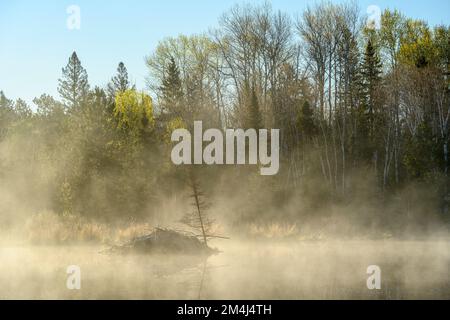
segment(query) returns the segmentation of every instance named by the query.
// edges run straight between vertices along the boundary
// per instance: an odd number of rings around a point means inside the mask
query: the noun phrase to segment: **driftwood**
[[[111,251],[125,253],[160,253],[183,254],[205,254],[209,255],[219,252],[215,249],[211,248],[201,241],[199,240],[197,236],[191,235],[177,231],[160,228],[155,228],[153,232],[147,235],[135,238],[123,245],[111,248]]]

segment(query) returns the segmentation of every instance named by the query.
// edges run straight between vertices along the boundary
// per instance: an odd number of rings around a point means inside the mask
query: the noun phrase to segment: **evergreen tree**
[[[378,153],[378,143],[377,138],[379,138],[375,131],[380,125],[378,119],[382,116],[379,109],[377,106],[377,92],[381,83],[382,65],[376,49],[373,43],[373,40],[369,38],[364,54],[360,72],[360,109],[358,115],[359,130],[358,139],[360,153],[363,159],[373,162],[376,171],[379,154]]]
[[[307,100],[304,102],[298,117],[298,126],[300,133],[302,136],[306,141],[310,139],[316,135],[318,130],[318,129],[314,120],[314,115],[313,110],[309,102]]]
[[[366,49],[364,54],[363,63],[361,67],[362,95],[363,103],[366,110],[365,111],[368,117],[369,124],[373,130],[375,108],[376,90],[380,82],[382,70],[382,65],[379,57],[373,44],[371,39],[369,39],[367,44]]]
[[[163,80],[162,85],[160,88],[162,95],[161,107],[163,112],[171,116],[175,117],[179,116],[183,116],[182,111],[182,105],[183,95],[182,84],[178,67],[173,57],[171,57],[168,65],[166,74]]]
[[[86,70],[82,66],[80,61],[77,56],[76,52],[73,52],[66,67],[62,68],[62,77],[59,81],[58,91],[61,96],[65,102],[67,107],[71,109],[76,109],[80,107],[88,96],[89,88],[88,80],[88,76]]]
[[[14,105],[14,111],[17,117],[22,118],[26,118],[31,117],[32,113],[31,109],[25,101],[19,98],[20,99],[17,99]]]
[[[258,98],[255,89],[251,89],[251,95],[248,107],[248,128],[256,129],[257,130],[262,128],[263,126],[263,121],[259,106]]]
[[[122,93],[131,88],[128,76],[127,68],[125,66],[123,62],[120,62],[117,68],[117,74],[113,77],[108,85],[108,93],[111,98],[114,98],[117,92],[121,92]],[[134,85],[133,88],[134,90]]]
[[[62,116],[64,113],[64,107],[62,103],[56,100],[51,96],[47,94],[43,94],[39,97],[35,97],[37,98],[33,99],[33,103],[37,106],[36,111],[36,112],[38,116],[47,117],[56,116],[54,115]]]
[[[6,135],[8,128],[12,122],[14,118],[13,103],[13,101],[7,98],[2,90],[1,92],[0,90],[0,141]]]
[[[13,104],[12,100],[8,99],[5,95],[3,91],[0,91],[0,109],[1,111],[5,110],[9,110],[12,109]]]

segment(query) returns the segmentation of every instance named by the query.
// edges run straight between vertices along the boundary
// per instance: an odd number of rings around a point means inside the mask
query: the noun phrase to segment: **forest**
[[[296,14],[276,11],[269,5],[236,5],[223,14],[215,25],[201,34],[164,38],[145,58],[148,87],[141,92],[130,80],[125,64],[121,61],[104,87],[92,86],[76,51],[70,56],[58,82],[58,98],[44,93],[30,105],[21,99],[10,100],[7,92],[0,91],[0,230],[49,230],[48,219],[68,222],[70,226],[96,222],[99,226],[132,224],[167,225],[180,220],[191,209],[190,186],[201,188],[202,203],[217,229],[242,235],[261,235],[297,232],[307,237],[356,236],[366,237],[401,236],[447,232],[450,225],[449,154],[450,82],[450,25],[429,26],[427,22],[410,18],[395,9],[382,12],[380,28],[371,23],[355,3],[334,4],[323,1]],[[204,130],[209,128],[280,129],[279,173],[272,176],[261,176],[259,166],[207,165],[175,166],[171,160],[171,133],[178,128],[192,129],[195,121],[202,121]]]

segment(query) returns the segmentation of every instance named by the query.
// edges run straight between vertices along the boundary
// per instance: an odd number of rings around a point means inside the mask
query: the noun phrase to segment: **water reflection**
[[[0,248],[0,298],[41,299],[402,299],[429,298],[450,299],[449,267],[450,263],[450,245],[448,241],[432,242],[405,242],[383,241],[361,242],[271,243],[233,242],[220,243],[222,253],[209,257],[190,255],[177,256],[171,255],[134,255],[99,254],[100,247],[32,247]],[[382,290],[368,290],[366,286],[367,275],[366,270],[368,265],[379,265],[382,271]],[[66,268],[70,265],[79,265],[81,269],[82,285],[79,291],[66,289]]]

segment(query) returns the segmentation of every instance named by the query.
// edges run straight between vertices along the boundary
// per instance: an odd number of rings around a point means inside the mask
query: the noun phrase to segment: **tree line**
[[[0,92],[0,176],[5,181],[19,181],[17,177],[27,174],[27,188],[17,187],[15,192],[35,206],[50,206],[57,212],[72,212],[104,218],[154,215],[166,196],[184,189],[185,174],[170,163],[170,134],[175,128],[192,126],[195,120],[202,120],[206,128],[280,128],[280,174],[271,178],[259,177],[256,168],[196,168],[205,190],[222,195],[246,194],[235,213],[242,220],[254,218],[256,213],[281,211],[292,198],[314,199],[317,205],[340,202],[348,203],[361,195],[361,189],[369,190],[370,198],[385,204],[411,183],[423,185],[434,211],[447,214],[449,200],[448,155],[450,104],[450,27],[446,25],[431,27],[424,21],[409,18],[394,9],[382,12],[380,29],[371,26],[354,3],[334,4],[324,2],[308,8],[295,19],[290,14],[273,10],[269,5],[255,6],[251,5],[235,6],[221,16],[216,27],[204,34],[164,38],[146,59],[149,74],[147,91],[139,91],[129,82],[126,66],[122,62],[106,88],[90,87],[87,73],[74,51],[63,70],[58,89],[60,99],[44,94],[34,100],[35,112],[21,98],[13,102]],[[295,207],[285,216],[296,217]]]

